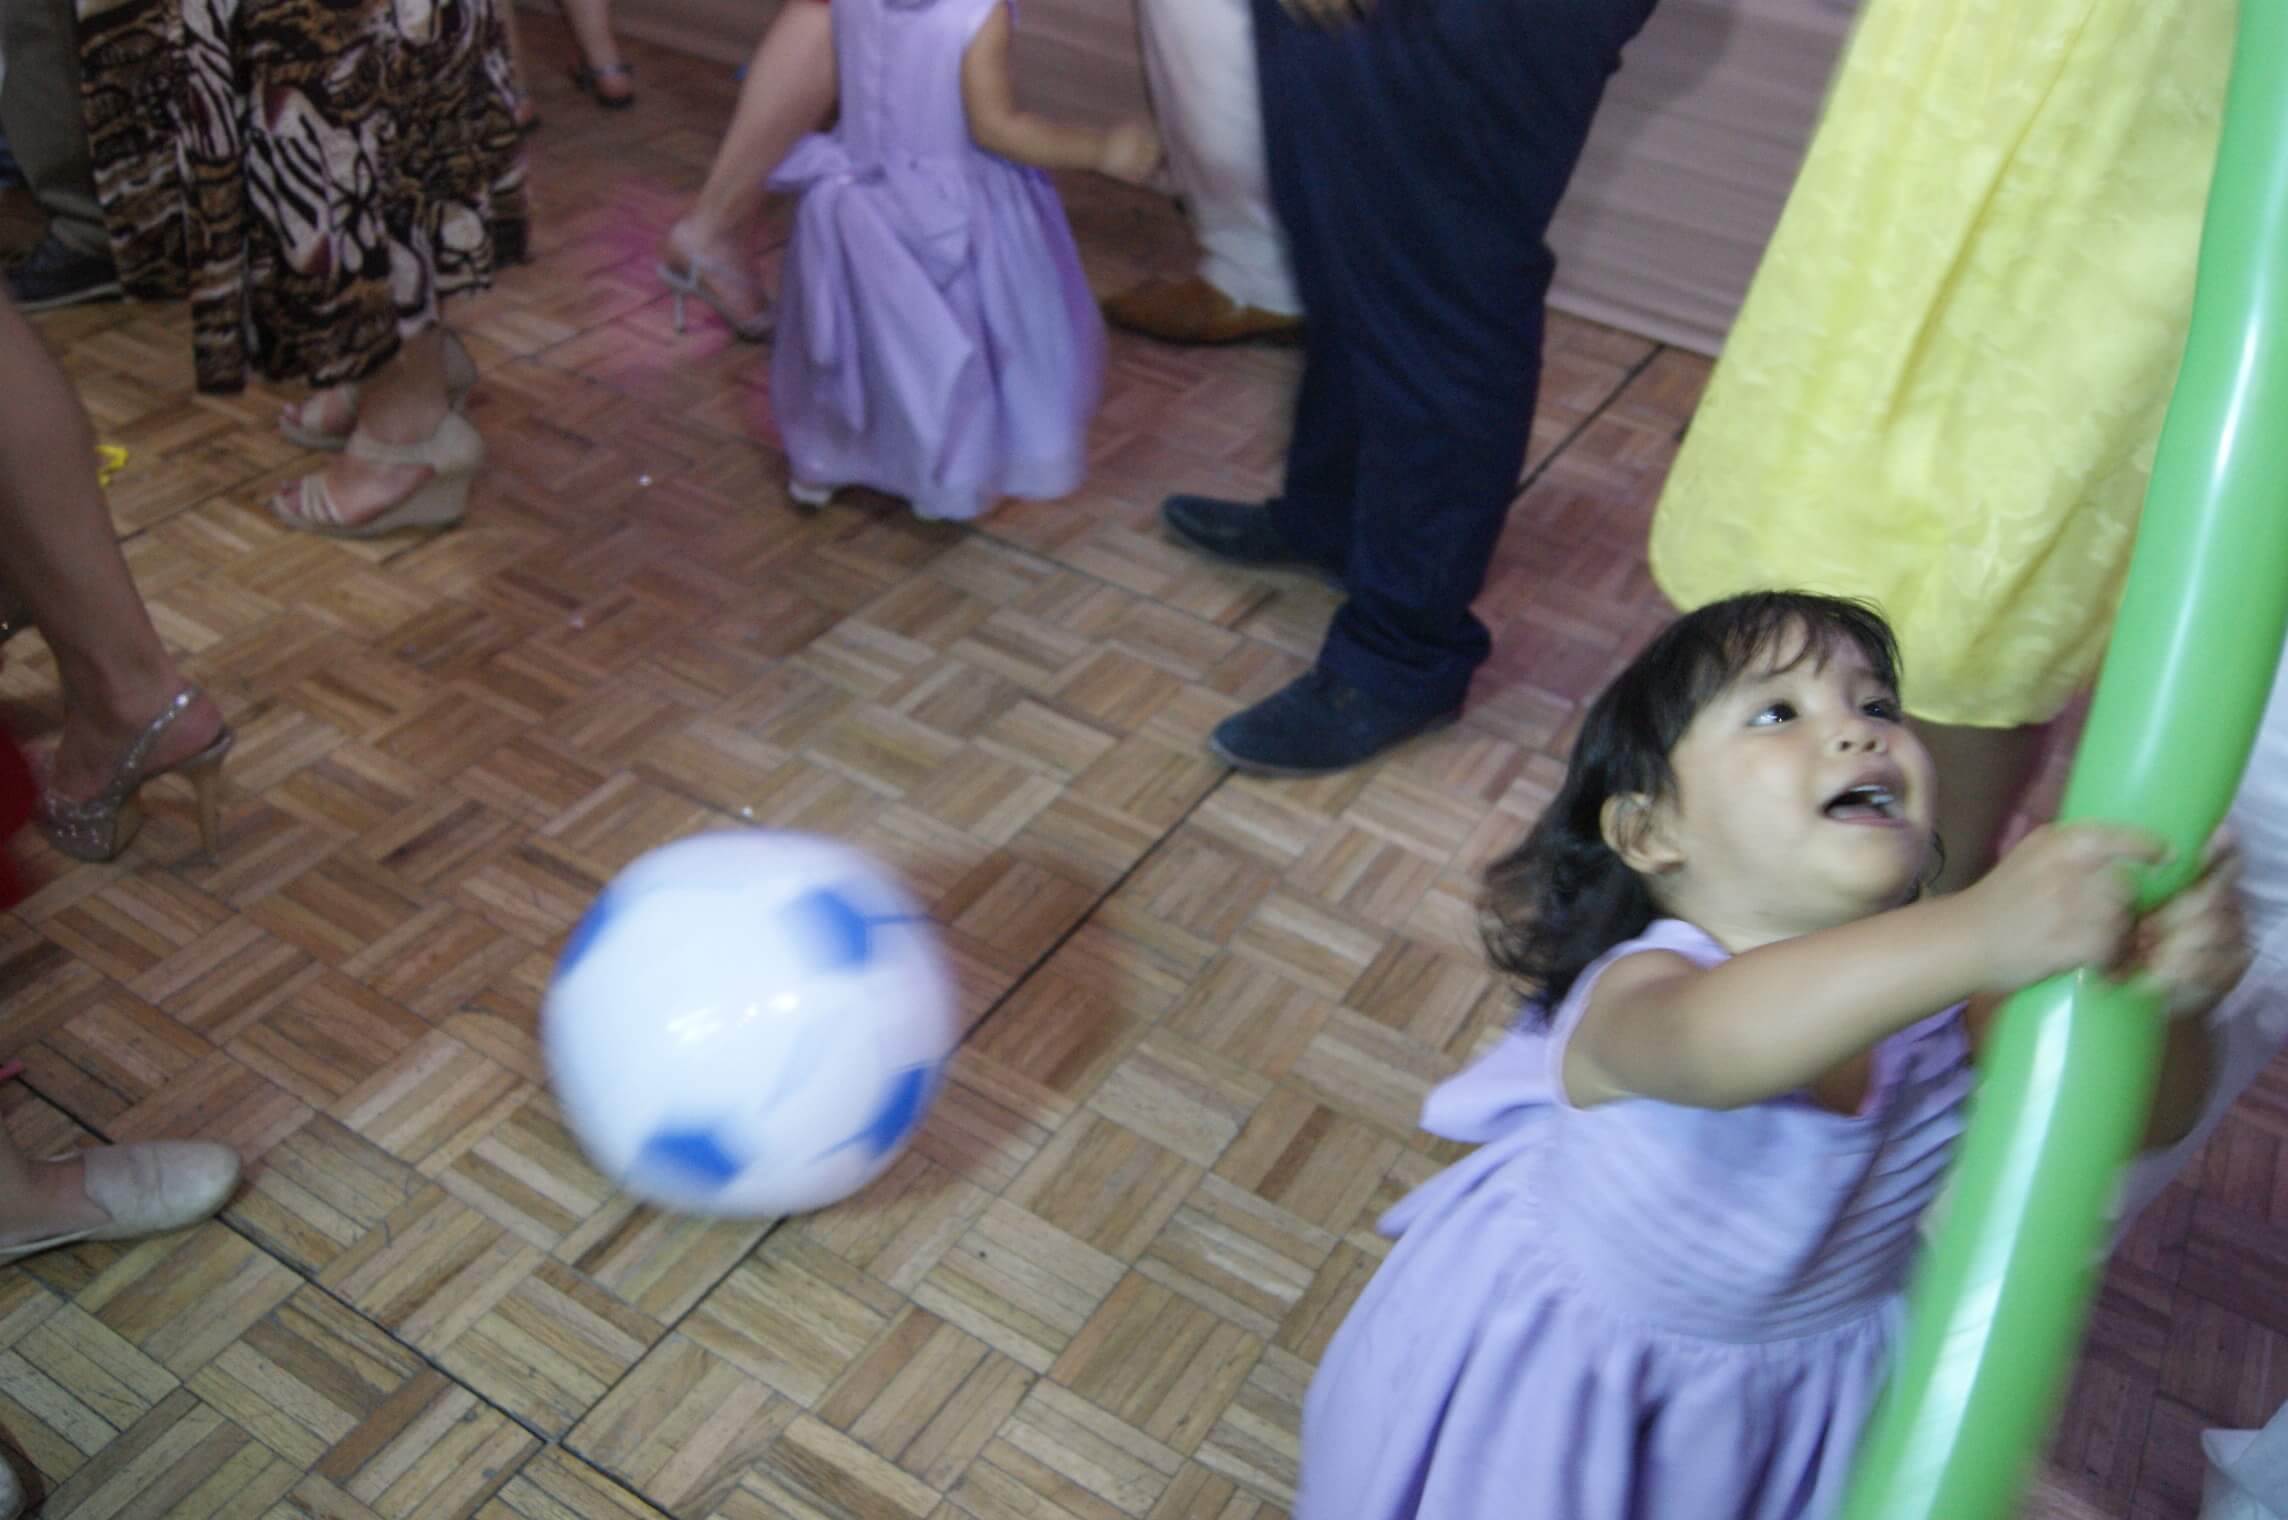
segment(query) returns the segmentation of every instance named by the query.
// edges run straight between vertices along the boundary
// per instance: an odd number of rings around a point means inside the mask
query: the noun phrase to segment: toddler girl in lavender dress
[[[1490,1053],[1430,1095],[1424,1127],[1482,1147],[1408,1196],[1381,1223],[1398,1242],[1330,1344],[1304,1404],[1298,1520],[1811,1520],[1837,1511],[1863,1422],[1891,1363],[1920,1218],[1938,1190],[1958,1131],[1987,1000],[2064,968],[2125,960],[2161,981],[2173,1019],[2150,1143],[2169,1141],[2196,1118],[2208,1044],[2202,1017],[2246,965],[2230,855],[2218,848],[2199,883],[2140,921],[2121,864],[2155,856],[2142,835],[2092,824],[2038,829],[1975,888],[1918,902],[1934,854],[1932,761],[1899,715],[1892,635],[1862,604],[1767,592],[1711,605],[1672,624],[1590,709],[1564,784],[1533,831],[1489,872],[1485,933],[1496,960],[1544,997]]]
[[[1010,79],[1011,14],[1003,0],[832,0],[840,115],[833,132],[804,139],[772,177],[773,188],[802,193],[784,269],[770,391],[799,502],[822,505],[840,486],[863,485],[907,499],[924,518],[973,518],[1005,495],[1051,499],[1075,490],[1084,473],[1086,429],[1100,397],[1103,329],[1046,168],[1085,168],[1140,182],[1158,167],[1160,148],[1150,126],[1133,122],[1104,132],[1059,125],[1016,109]]]

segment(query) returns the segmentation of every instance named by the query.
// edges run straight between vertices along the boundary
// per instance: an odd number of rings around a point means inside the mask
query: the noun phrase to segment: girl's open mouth
[[[1831,799],[1823,808],[1824,815],[1834,821],[1854,823],[1897,823],[1903,821],[1898,798],[1890,787],[1877,783],[1861,783],[1848,788]]]

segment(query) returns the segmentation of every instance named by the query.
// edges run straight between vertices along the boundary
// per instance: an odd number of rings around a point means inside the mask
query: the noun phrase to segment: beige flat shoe
[[[240,1177],[240,1160],[232,1148],[212,1142],[140,1142],[95,1148],[82,1152],[85,1171],[83,1187],[89,1199],[110,1216],[107,1224],[0,1248],[0,1265],[80,1242],[132,1239],[186,1228],[217,1213],[230,1198]]]
[[[452,526],[465,516],[470,485],[485,456],[484,442],[472,424],[458,412],[448,412],[430,438],[420,445],[393,445],[376,440],[362,430],[352,435],[345,455],[373,464],[426,467],[432,475],[401,500],[365,521],[345,521],[321,474],[306,475],[279,492],[269,504],[273,516],[288,527],[340,538],[369,538],[411,528]]]
[[[357,413],[358,391],[355,384],[345,387],[351,410],[347,425],[338,433],[320,426],[319,397],[283,406],[279,419],[279,431],[286,439],[302,447],[321,452],[340,452],[354,433]],[[458,335],[447,329],[444,333],[443,366],[448,404],[455,412],[462,409],[478,378],[475,362]]]

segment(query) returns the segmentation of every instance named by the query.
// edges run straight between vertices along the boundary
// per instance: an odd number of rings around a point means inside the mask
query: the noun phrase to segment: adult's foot
[[[1219,345],[1255,340],[1292,340],[1301,334],[1304,319],[1240,303],[1203,277],[1196,275],[1181,280],[1151,279],[1103,301],[1103,314],[1113,325],[1159,341],[1183,345]]]
[[[303,401],[286,404],[281,410],[280,429],[289,439],[306,447],[340,448],[354,429],[358,414],[357,387],[353,384],[341,384],[315,391]]]
[[[738,240],[701,226],[695,217],[686,217],[671,227],[661,246],[658,267],[663,282],[680,297],[692,297],[710,306],[740,338],[754,342],[769,334],[774,321],[771,306]]]
[[[571,71],[572,82],[602,107],[613,110],[624,109],[633,105],[635,98],[633,66],[617,58],[592,65],[584,63]]]
[[[1386,703],[1325,669],[1315,668],[1273,695],[1225,720],[1211,734],[1207,747],[1221,760],[1245,772],[1280,777],[1315,777],[1356,767],[1421,734],[1449,725],[1459,715],[1460,706],[1408,708]]]
[[[108,255],[73,251],[51,235],[44,238],[5,273],[9,299],[22,311],[34,313],[120,297],[123,291],[113,262]]]
[[[1343,589],[1342,567],[1309,557],[1291,545],[1263,504],[1179,493],[1163,500],[1161,521],[1172,538],[1210,557],[1241,568],[1287,570],[1308,574],[1337,589]]]
[[[0,1219],[0,1261],[10,1261],[79,1241],[129,1239],[185,1228],[213,1215],[230,1199],[240,1176],[239,1158],[231,1148],[212,1142],[141,1142],[99,1147],[25,1168],[31,1182],[24,1196],[12,1197]]]
[[[309,477],[317,490],[296,481],[272,499],[272,513],[296,528],[349,536],[385,521],[442,475],[473,475],[484,454],[474,429],[456,413],[443,386],[428,391],[384,383],[362,392],[356,431],[344,451],[334,456],[320,476]]]
[[[44,781],[49,794],[63,802],[86,802],[100,795],[110,784],[121,761],[184,684],[179,674],[174,674],[133,697],[122,697],[118,706],[99,711],[67,710],[58,743]],[[224,726],[223,715],[213,700],[202,691],[195,696],[188,710],[167,727],[143,767],[144,775],[162,772],[201,752],[214,742]]]

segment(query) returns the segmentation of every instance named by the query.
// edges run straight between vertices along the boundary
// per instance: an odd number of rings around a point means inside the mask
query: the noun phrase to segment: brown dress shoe
[[[1149,280],[1101,303],[1104,314],[1113,325],[1164,342],[1189,345],[1213,345],[1267,339],[1291,340],[1301,334],[1303,319],[1238,304],[1208,280],[1196,275],[1182,280]]]

